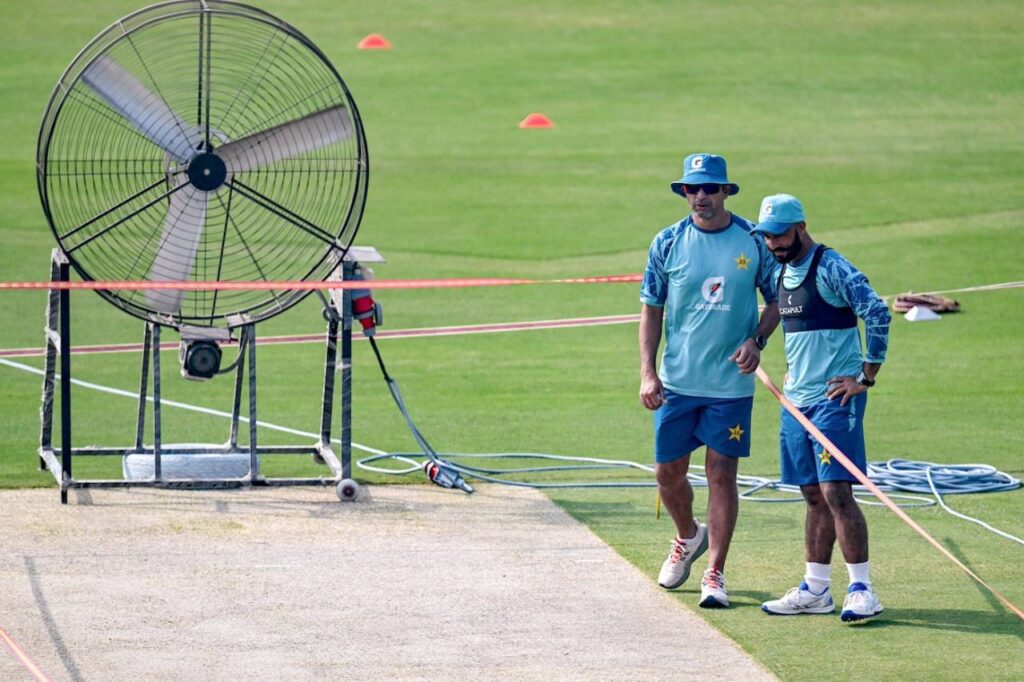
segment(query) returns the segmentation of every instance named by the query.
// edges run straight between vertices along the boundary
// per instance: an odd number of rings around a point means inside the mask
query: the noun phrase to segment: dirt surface
[[[0,492],[3,531],[0,536],[0,625],[52,680],[140,680],[537,679],[773,679],[727,639],[664,592],[580,524],[536,491],[500,486],[484,487],[472,496],[429,486],[381,486],[365,491],[360,502],[341,504],[329,488],[282,488],[224,491],[169,491],[146,488],[71,490],[69,506],[61,506],[56,490]],[[32,679],[12,653],[0,643],[0,680]]]

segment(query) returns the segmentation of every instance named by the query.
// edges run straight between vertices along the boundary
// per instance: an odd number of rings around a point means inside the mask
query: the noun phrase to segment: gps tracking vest
[[[841,329],[856,328],[858,319],[852,309],[847,307],[839,308],[831,305],[819,294],[816,281],[817,271],[822,256],[828,247],[820,244],[816,249],[806,275],[800,285],[792,289],[786,288],[783,283],[787,266],[784,263],[778,279],[779,311],[785,333],[833,329]]]

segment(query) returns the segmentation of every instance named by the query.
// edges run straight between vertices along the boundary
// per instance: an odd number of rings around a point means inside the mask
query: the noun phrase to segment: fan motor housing
[[[188,166],[187,173],[189,180],[193,186],[202,191],[208,192],[217,189],[223,185],[227,176],[227,167],[222,159],[212,152],[206,152],[193,157]]]
[[[197,380],[207,380],[215,376],[220,370],[222,352],[219,346],[214,340],[201,339],[189,341],[182,340],[178,350],[182,376],[188,379]]]

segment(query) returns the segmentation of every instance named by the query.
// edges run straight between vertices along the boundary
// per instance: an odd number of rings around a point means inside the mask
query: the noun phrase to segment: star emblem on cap
[[[748,264],[752,261],[748,258],[747,258],[743,252],[741,252],[740,256],[734,259],[737,264],[737,269],[748,270]]]
[[[734,440],[741,441],[742,436],[745,432],[739,423],[734,427],[730,427],[728,428],[730,435],[728,440]]]

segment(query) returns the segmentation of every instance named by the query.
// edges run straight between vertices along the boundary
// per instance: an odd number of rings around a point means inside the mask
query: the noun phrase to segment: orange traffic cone
[[[545,115],[540,113],[531,113],[519,123],[519,128],[523,129],[532,128],[552,128],[556,126],[553,121]]]
[[[357,44],[357,49],[390,49],[392,46],[391,42],[379,34],[369,34]]]

